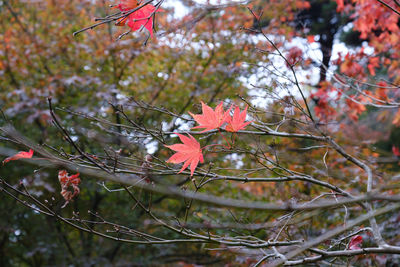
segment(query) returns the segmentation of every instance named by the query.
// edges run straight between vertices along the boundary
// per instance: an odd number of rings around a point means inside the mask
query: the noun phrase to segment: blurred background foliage
[[[145,31],[126,36],[121,40],[115,40],[125,30],[108,23],[74,37],[72,33],[93,23],[93,17],[102,17],[112,12],[107,1],[71,0],[39,0],[35,1],[3,0],[0,7],[0,106],[4,114],[1,123],[10,122],[27,137],[49,149],[62,149],[68,153],[74,152],[51,122],[47,98],[51,95],[58,117],[82,149],[93,155],[104,154],[104,150],[115,151],[122,150],[123,155],[139,162],[150,152],[165,161],[171,154],[152,139],[131,137],[127,129],[118,125],[127,122],[111,105],[122,106],[131,119],[146,127],[172,131],[188,129],[184,119],[176,120],[165,114],[139,108],[135,101],[143,101],[187,117],[187,112],[200,113],[200,100],[214,106],[221,101],[239,104],[242,98],[251,99],[257,89],[249,90],[250,84],[259,85],[268,93],[281,82],[270,78],[270,72],[262,67],[272,59],[259,50],[271,51],[273,47],[264,39],[242,28],[264,27],[269,34],[277,37],[276,45],[291,57],[291,50],[284,44],[296,37],[319,36],[318,42],[324,64],[329,67],[334,43],[339,33],[347,46],[360,47],[362,42],[356,30],[340,31],[350,20],[349,15],[337,13],[335,1],[254,1],[250,6],[257,15],[263,10],[264,14],[260,22],[256,22],[249,11],[242,5],[219,9],[203,9],[190,0],[181,2],[190,12],[181,18],[168,5],[156,18],[157,37],[144,44],[147,35]],[[153,246],[125,244],[78,231],[54,219],[41,216],[2,193],[0,206],[0,266],[100,266],[105,265],[126,266],[172,264],[210,264],[232,266],[246,266],[255,260],[248,255],[236,255],[220,251],[203,250],[203,245],[174,244]],[[0,176],[9,183],[17,185],[21,179],[37,198],[51,202],[55,210],[66,216],[76,212],[89,219],[96,219],[86,211],[100,214],[108,220],[171,238],[176,234],[158,227],[133,205],[132,201],[122,192],[109,193],[95,180],[82,177],[81,192],[78,199],[63,209],[56,170],[40,169],[16,161],[0,168]],[[236,141],[237,152],[234,157],[222,152],[209,154],[221,174],[231,174],[254,166],[259,158],[255,156],[257,147],[271,158],[278,149],[283,166],[310,174],[319,179],[337,179],[339,185],[356,193],[366,188],[358,169],[341,160],[338,154],[330,155],[330,163],[336,169],[331,172],[323,172],[326,163],[322,160],[326,151],[322,149],[303,155],[299,148],[315,144],[311,141],[266,137],[255,140],[250,136],[241,136]],[[398,145],[395,131],[389,139],[391,124],[387,120],[374,130],[365,131],[366,125],[375,111],[369,108],[363,126],[355,126],[349,118],[345,118],[334,132],[339,140],[346,140],[349,152],[364,159],[368,159],[378,152],[383,156],[380,173],[398,170],[397,159],[391,153],[392,144]],[[298,199],[307,200],[320,194],[321,188],[300,182],[280,184],[260,184],[228,183],[220,181],[207,186],[208,192],[238,199],[261,200]],[[158,215],[170,221],[176,216],[184,216],[186,202],[161,196],[151,196],[144,192],[137,192],[145,202],[152,201]],[[215,223],[233,220],[231,214],[197,203],[192,210],[191,223]],[[320,88],[327,78],[326,70],[305,56],[296,68],[319,68],[312,82],[305,78],[302,85],[311,93]],[[280,216],[261,212],[236,210],[233,218],[242,223],[261,223]],[[321,233],[312,229],[323,227],[325,223],[337,220],[335,216],[345,211],[339,210],[332,214],[319,214],[308,224],[303,226],[304,235],[316,236]],[[272,99],[266,109],[257,114],[262,121],[277,122],[283,113],[286,105]],[[242,235],[250,234],[266,240],[270,237],[266,229],[240,231]],[[163,178],[166,183],[182,183],[182,178],[172,176]],[[202,143],[219,142],[214,136],[205,138]],[[88,115],[114,123],[106,126]],[[293,125],[288,124],[281,127],[288,132],[295,131]],[[314,98],[313,108],[319,105],[318,99]],[[376,147],[363,140],[378,142]],[[119,185],[107,184],[111,189]],[[225,233],[217,228],[214,233]],[[15,146],[19,151],[26,148]],[[311,165],[308,156],[314,160]]]

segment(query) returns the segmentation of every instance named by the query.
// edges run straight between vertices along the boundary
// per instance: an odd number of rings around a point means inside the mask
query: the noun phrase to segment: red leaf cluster
[[[343,62],[340,66],[340,72],[350,77],[358,77],[358,76],[363,74],[364,72],[363,67],[357,62],[359,57],[364,53],[362,52],[361,52],[357,54],[353,54],[347,53]]]
[[[296,8],[301,9],[308,9],[312,6],[311,5],[309,1],[297,1],[295,2]]]
[[[223,110],[223,103],[221,102],[214,110],[210,107],[202,102],[202,114],[195,114],[189,113],[199,125],[193,128],[198,128],[205,129],[200,133],[220,128],[225,124],[227,124],[226,131],[235,132],[243,129],[253,121],[245,122],[247,114],[247,106],[241,113],[240,108],[236,106],[233,116],[229,115],[230,111],[233,107],[233,105],[226,111]],[[184,162],[181,170],[177,173],[181,173],[185,169],[190,166],[191,176],[193,176],[195,170],[200,161],[202,164],[204,161],[202,150],[199,143],[192,135],[188,134],[188,137],[178,133],[176,133],[183,144],[177,144],[165,146],[177,152],[167,160],[167,162],[176,164]],[[218,144],[213,144],[209,146],[220,145]]]
[[[66,201],[64,205],[62,206],[64,207],[76,196],[80,193],[80,190],[78,186],[81,180],[80,180],[79,176],[80,174],[78,173],[74,175],[68,175],[67,171],[66,170],[62,170],[58,172],[58,177],[61,187],[61,194],[65,200]],[[69,187],[72,187],[73,191],[73,192],[69,190]]]
[[[398,32],[399,28],[397,24],[398,19],[398,15],[394,12],[387,8],[383,5],[379,4],[374,0],[364,0],[359,2],[356,6],[357,12],[350,17],[354,20],[354,29],[361,32],[360,38],[365,39],[371,34],[375,34],[376,30],[380,30],[392,32]]]
[[[351,99],[346,99],[346,103],[349,110],[348,111],[348,115],[352,120],[357,121],[360,114],[364,112],[366,109],[365,105],[364,105],[353,100],[354,97],[355,99],[355,96],[351,96],[350,95]]]
[[[204,132],[216,129],[221,128],[224,123],[228,123],[227,124],[226,130],[232,132],[236,132],[243,129],[253,121],[245,122],[247,114],[247,105],[244,111],[240,112],[240,108],[236,106],[233,116],[230,116],[230,111],[233,107],[233,104],[225,113],[223,110],[223,103],[221,102],[214,110],[210,107],[202,102],[201,101],[203,114],[195,114],[189,113],[200,126],[193,127],[192,129],[202,128],[206,129],[200,132]]]
[[[330,101],[334,100],[331,96],[333,91],[336,91],[337,89],[327,82],[323,82],[321,83],[320,84],[320,88],[316,92],[311,94],[311,98],[312,98],[316,105],[315,105],[314,109],[316,116],[322,120],[327,120],[329,119],[336,114],[336,110],[332,107],[330,105]]]
[[[367,66],[369,71],[372,76],[375,76],[376,75],[375,68],[379,67],[379,58],[377,57],[371,57],[370,59],[369,57],[369,62]]]

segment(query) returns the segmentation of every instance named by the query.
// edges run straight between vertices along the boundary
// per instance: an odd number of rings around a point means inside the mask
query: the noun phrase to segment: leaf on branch
[[[237,132],[237,131],[245,129],[245,127],[253,121],[245,122],[247,114],[247,104],[245,108],[241,113],[238,106],[235,108],[233,116],[228,118],[228,125],[226,126],[226,130],[232,132]]]
[[[61,194],[65,200],[66,201],[64,205],[61,207],[63,208],[76,196],[80,193],[80,190],[78,186],[80,183],[79,173],[78,173],[74,175],[68,175],[67,171],[66,170],[62,170],[58,172],[58,177],[61,187]],[[69,190],[69,187],[72,187],[73,191]]]
[[[303,51],[298,47],[292,47],[289,51],[287,55],[286,56],[287,61],[286,63],[287,67],[289,67],[293,66],[297,63],[302,60],[303,55]]]
[[[161,12],[161,9],[156,10],[156,7],[150,4],[147,4],[138,10],[116,22],[116,26],[124,26],[126,23],[130,27],[132,31],[136,31],[141,29],[143,27],[147,29],[153,38],[153,17],[156,12]],[[121,10],[120,11],[124,12],[128,12],[133,9],[138,7],[140,3],[136,0],[121,0],[120,3],[115,7]]]
[[[202,107],[202,113],[204,114],[198,114],[196,115],[189,112],[189,113],[199,125],[199,126],[194,127],[191,129],[204,128],[204,130],[200,132],[204,132],[216,129],[220,127],[226,122],[228,122],[229,118],[230,118],[229,113],[231,109],[231,108],[228,110],[224,112],[223,109],[223,105],[222,100],[219,105],[214,110],[210,107],[202,102],[201,101]]]
[[[349,110],[348,115],[352,120],[357,121],[360,114],[364,112],[366,109],[365,105],[355,101],[355,96],[350,95],[350,99],[346,99],[346,102]]]
[[[17,160],[23,158],[32,158],[34,152],[31,148],[28,152],[23,151],[19,152],[16,154],[3,160],[3,165],[8,162],[10,161]]]
[[[399,147],[393,145],[392,147],[392,151],[395,156],[400,157],[400,151]]]
[[[361,246],[360,245],[362,244],[363,240],[362,236],[358,235],[354,236],[353,236],[349,243],[348,248],[350,250],[354,250],[361,249]]]
[[[133,9],[140,5],[139,4],[138,0],[121,0],[119,4],[115,7],[123,11],[128,11]]]
[[[374,76],[376,75],[375,68],[378,68],[379,66],[379,57],[371,57],[370,59],[369,57],[369,62],[367,66],[368,69],[371,75]]]
[[[400,108],[396,113],[392,121],[392,124],[396,126],[400,126]]]
[[[198,141],[192,136],[188,134],[189,138],[176,132],[182,143],[183,144],[177,144],[166,146],[172,150],[177,151],[177,152],[167,160],[167,162],[176,164],[184,162],[184,163],[181,169],[178,173],[180,173],[190,165],[191,175],[192,177],[199,162],[203,163],[204,161],[202,150]]]

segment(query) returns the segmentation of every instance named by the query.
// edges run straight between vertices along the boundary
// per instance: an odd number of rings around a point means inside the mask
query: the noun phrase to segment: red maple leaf
[[[200,132],[204,132],[219,128],[220,127],[226,122],[229,120],[229,113],[230,109],[225,112],[223,110],[223,105],[222,100],[219,105],[214,110],[210,107],[202,102],[201,101],[202,107],[202,113],[204,114],[198,114],[196,115],[189,112],[189,113],[195,120],[199,125],[199,126],[194,127],[191,129],[202,128],[206,128]]]
[[[116,26],[124,26],[127,20],[128,24],[132,31],[137,31],[143,27],[147,29],[153,38],[153,13],[163,11],[160,9],[156,10],[155,6],[151,5],[152,4],[147,4],[138,10],[123,18],[116,22]],[[139,6],[138,0],[121,0],[120,3],[115,7],[124,12],[128,12],[133,9]]]
[[[236,106],[233,116],[228,118],[228,125],[226,126],[226,130],[232,132],[236,132],[243,129],[249,124],[253,121],[245,122],[247,114],[247,106],[241,113],[238,106]]]
[[[174,164],[185,162],[181,169],[178,173],[180,173],[190,165],[191,175],[192,177],[199,162],[203,163],[204,161],[202,150],[198,141],[192,136],[188,134],[189,138],[176,132],[182,143],[183,144],[177,144],[165,146],[177,152],[166,161],[170,163],[176,163]]]
[[[18,153],[3,160],[3,165],[8,162],[13,160],[17,160],[23,158],[32,158],[34,152],[31,148],[28,153],[24,151],[18,152]]]
[[[361,246],[360,245],[362,244],[363,240],[362,236],[358,235],[354,236],[353,236],[349,243],[348,248],[350,250],[354,250],[361,249]]]

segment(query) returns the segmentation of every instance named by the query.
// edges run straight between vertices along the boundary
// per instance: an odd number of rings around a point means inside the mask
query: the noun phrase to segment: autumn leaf
[[[339,13],[344,10],[344,0],[336,0],[337,6],[336,12],[337,11]]]
[[[310,43],[314,43],[315,41],[315,35],[310,35],[308,36],[307,37],[307,41]]]
[[[28,152],[23,151],[19,152],[16,154],[3,160],[3,165],[8,162],[13,160],[17,160],[23,158],[32,158],[34,152],[31,148]]]
[[[147,29],[153,38],[153,13],[163,11],[159,9],[156,11],[156,7],[150,4],[147,4],[131,14],[123,18],[116,22],[116,26],[124,26],[126,23],[130,27],[132,31],[137,31],[143,27]],[[120,3],[116,7],[122,11],[127,12],[139,6],[138,1],[136,0],[121,0]]]
[[[228,118],[228,125],[226,126],[226,130],[232,132],[236,132],[240,130],[245,129],[246,126],[252,122],[253,121],[245,122],[247,114],[247,106],[241,113],[238,106],[236,106],[233,116]]]
[[[140,5],[139,4],[138,0],[121,0],[119,4],[115,7],[123,11],[128,11],[133,9]]]
[[[166,161],[169,163],[173,163],[177,164],[180,163],[185,162],[181,169],[178,173],[180,173],[190,165],[191,175],[192,177],[199,162],[203,163],[204,161],[203,157],[202,150],[198,141],[192,136],[188,134],[189,138],[176,132],[182,143],[183,144],[177,144],[165,146],[177,152]]]
[[[80,182],[79,173],[72,175],[68,175],[67,171],[66,170],[62,170],[58,172],[58,177],[61,187],[61,194],[65,200],[66,201],[62,208],[66,206],[74,197],[80,193],[80,190],[78,186]],[[73,191],[73,192],[69,190],[69,187],[72,187]]]
[[[231,108],[225,112],[223,110],[223,105],[222,101],[214,110],[210,107],[202,102],[201,101],[202,107],[202,113],[204,114],[200,114],[196,115],[189,112],[189,113],[195,120],[199,125],[199,126],[193,127],[193,129],[202,128],[206,128],[200,132],[204,132],[219,128],[220,127],[226,122],[229,120],[229,113]]]
[[[347,114],[352,120],[357,121],[360,114],[364,112],[366,109],[365,105],[362,104],[357,102],[352,98],[356,96],[354,96],[350,95],[350,99],[346,99],[346,101],[349,111]]]
[[[388,101],[387,89],[388,85],[386,82],[382,81],[381,81],[376,84],[379,86],[376,92],[376,98],[380,99],[381,100]]]
[[[354,54],[347,53],[343,62],[341,63],[339,68],[341,73],[351,77],[355,77],[358,75],[364,74],[363,73],[363,67],[359,64],[357,63],[358,59],[357,60],[357,55],[352,55]],[[360,54],[358,55],[361,55],[361,51]]]
[[[400,157],[400,150],[397,146],[393,145],[392,147],[392,151],[395,156]]]
[[[309,2],[307,1],[296,1],[295,3],[297,8],[300,9],[309,9],[311,6]]]
[[[375,68],[379,67],[379,58],[377,57],[373,57],[369,58],[369,65],[368,63],[367,67],[371,75],[374,76],[376,75]]]
[[[300,48],[296,47],[292,47],[289,51],[287,55],[286,56],[287,61],[286,63],[287,67],[290,67],[296,64],[297,63],[302,60],[303,52]]]
[[[396,126],[400,126],[400,108],[396,113],[393,120],[392,119],[392,124]]]
[[[348,248],[350,250],[354,250],[361,249],[361,246],[360,245],[362,244],[363,240],[362,236],[358,235],[354,236],[353,236],[349,243]]]

